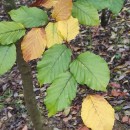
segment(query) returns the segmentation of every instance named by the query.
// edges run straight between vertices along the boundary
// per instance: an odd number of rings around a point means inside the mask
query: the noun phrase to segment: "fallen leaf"
[[[22,54],[23,52],[23,57],[25,61],[29,61],[35,59],[40,58],[44,51],[47,43],[46,36],[45,32],[43,28],[35,28],[31,29],[24,38],[21,44]]]
[[[83,50],[79,47],[77,47],[72,45],[70,46],[72,51],[73,50],[76,52]]]
[[[10,117],[11,119],[12,115],[9,111],[7,114],[9,119]]]
[[[130,117],[128,123],[130,126]]]
[[[119,84],[115,82],[111,82],[109,85],[114,88],[120,88],[121,87],[120,84]]]
[[[119,114],[117,113],[115,113],[115,119],[117,120],[121,119],[119,117]]]
[[[116,97],[121,96],[126,96],[128,94],[124,92],[122,92],[119,90],[114,89],[111,91],[111,95]]]
[[[78,130],[89,130],[85,125],[84,127],[82,127]]]
[[[122,108],[125,110],[130,109],[130,105],[127,105]]]
[[[61,129],[55,128],[52,130],[59,130]]]
[[[30,5],[31,6],[41,6],[41,3],[45,3],[49,0],[37,0]]]
[[[48,9],[54,7],[55,5],[58,1],[59,0],[36,0],[36,2],[35,2],[30,6],[39,6],[44,7]]]
[[[56,4],[53,10],[52,15],[53,18],[57,20],[55,21],[59,21],[66,20],[71,16],[72,10],[72,0],[59,0]]]
[[[93,130],[112,130],[114,123],[114,110],[111,106],[102,96],[96,95],[91,95],[87,96],[84,100],[82,104],[81,115],[82,119],[84,123],[87,127],[92,129]]]
[[[111,95],[116,97],[120,96],[121,92],[120,92],[115,89],[111,91]]]
[[[121,80],[125,78],[126,76],[126,74],[124,73],[120,75],[118,79],[119,80]]]
[[[8,110],[12,110],[15,109],[11,107],[7,107]]]
[[[0,128],[2,128],[3,123],[1,121],[0,124]]]
[[[57,28],[57,23],[52,23],[50,22],[46,27],[45,29],[47,38],[47,47],[49,48],[54,45],[57,44],[62,44],[63,40],[63,39],[60,33]]]
[[[70,120],[72,119],[72,115],[70,115],[62,120],[66,123]]]
[[[130,111],[124,111],[125,115],[130,116]]]
[[[67,20],[61,21],[58,22],[58,29],[63,37],[64,40],[69,42],[70,41],[76,37],[77,35],[78,33],[79,35],[79,26],[78,19],[71,17]]]
[[[25,125],[22,130],[28,130],[28,127]]]
[[[128,116],[124,116],[122,119],[123,124],[124,123],[127,123],[129,121],[129,117]]]

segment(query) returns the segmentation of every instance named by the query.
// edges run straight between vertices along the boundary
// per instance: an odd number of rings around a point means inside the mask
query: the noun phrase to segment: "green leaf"
[[[35,7],[27,8],[29,7],[23,6],[19,8],[20,9],[10,11],[9,13],[11,17],[11,19],[17,22],[19,22],[23,24],[26,28],[29,28],[36,27],[44,25],[48,22],[48,18],[47,13],[42,10]]]
[[[123,6],[124,2],[124,0],[109,0],[109,6],[108,7],[113,13],[118,14],[121,10]]]
[[[76,17],[79,21],[81,24],[86,25],[92,26],[99,25],[100,22],[99,19],[98,11],[90,4],[86,1],[76,1],[78,2],[74,2],[73,5],[72,13],[73,17]]]
[[[107,8],[109,5],[109,1],[111,0],[83,0],[85,1],[89,2],[88,3],[93,5],[96,9],[101,10]]]
[[[85,53],[80,54],[77,59],[73,61],[70,65],[70,70],[71,72],[74,76],[78,83],[83,84],[85,84],[92,89],[97,90],[107,91],[106,90],[106,88],[108,84],[110,77],[110,73],[107,63],[100,57],[94,54],[89,52],[85,52]]]
[[[4,45],[8,45],[9,44],[14,43],[18,40],[24,35],[25,35],[25,30],[23,25],[19,23],[13,22],[0,22],[0,44]]]
[[[45,52],[41,61],[37,63],[39,64],[37,65],[38,73],[38,79],[41,85],[42,84],[51,83],[59,74],[65,72],[67,69],[68,71],[70,60],[71,62],[71,50],[69,49],[64,45],[57,45],[59,44],[55,45],[50,48]]]
[[[0,46],[0,75],[4,74],[6,72],[11,69],[11,68],[14,64],[16,60],[16,48],[14,44],[7,46]]]
[[[124,0],[83,0],[81,1],[86,1],[90,4],[94,6],[96,9],[101,10],[106,8],[110,9],[113,13],[118,14],[122,8],[123,6]]]
[[[45,104],[49,112],[49,114],[47,115],[51,116],[55,114],[57,113],[55,112],[61,111],[66,108],[70,105],[72,100],[75,98],[77,89],[77,83],[70,72],[66,72],[61,74],[55,79],[51,85],[47,90],[47,95],[45,99]]]

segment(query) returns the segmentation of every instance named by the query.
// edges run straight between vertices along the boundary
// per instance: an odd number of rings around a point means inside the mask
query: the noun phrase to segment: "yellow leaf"
[[[47,38],[47,47],[49,48],[55,44],[62,44],[63,40],[63,39],[60,33],[57,29],[57,23],[52,23],[50,22],[46,27],[45,29]]]
[[[56,21],[59,21],[66,20],[71,16],[72,10],[72,0],[59,0],[56,4],[52,13],[52,17],[56,19]]]
[[[61,21],[58,22],[58,29],[63,37],[65,41],[69,41],[75,38],[79,32],[79,26],[78,19],[71,17],[67,20]]]
[[[86,97],[82,104],[81,115],[83,121],[85,125],[93,130],[112,130],[114,123],[114,110],[111,106],[102,96],[96,95],[90,95]]]
[[[45,32],[43,28],[35,28],[31,29],[24,38],[21,44],[22,54],[23,52],[23,57],[25,61],[28,61],[39,58],[43,53],[45,49],[47,43],[46,36]]]

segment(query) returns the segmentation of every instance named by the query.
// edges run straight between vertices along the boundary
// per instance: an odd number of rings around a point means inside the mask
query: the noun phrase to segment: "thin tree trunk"
[[[20,71],[23,84],[24,96],[24,101],[25,99],[26,106],[28,113],[30,116],[32,122],[35,129],[36,130],[52,130],[52,128],[50,128],[47,126],[43,126],[43,121],[46,119],[43,119],[37,105],[37,102],[35,98],[35,94],[33,90],[33,80],[31,72],[31,69],[29,65],[24,61],[23,56],[21,50],[21,44],[20,42],[16,44],[17,58],[17,62],[19,70]],[[3,0],[2,2],[4,6],[6,12],[10,12],[9,11],[16,8],[14,0]]]
[[[37,101],[36,103],[35,95],[33,89],[33,85],[32,81],[33,81],[32,77],[31,70],[28,64],[24,61],[21,50],[21,45],[19,42],[16,47],[17,53],[17,63],[19,68],[19,72],[20,71],[23,83],[24,95],[24,97],[27,109],[29,114],[34,126],[35,130],[52,130],[52,129],[46,126],[44,126],[42,125],[44,120],[46,120],[41,117],[41,114],[37,106]]]

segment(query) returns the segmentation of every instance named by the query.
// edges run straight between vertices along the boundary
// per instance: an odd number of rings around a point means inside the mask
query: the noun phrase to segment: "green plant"
[[[18,9],[10,11],[9,14],[13,21],[9,22],[0,22],[0,75],[1,75],[8,71],[12,67],[15,62],[16,58],[16,50],[15,43],[18,44],[17,41],[24,36],[21,43],[21,47],[24,60],[27,62],[34,59],[43,57],[38,63],[37,67],[38,75],[38,80],[40,85],[47,84],[47,83],[51,84],[47,91],[47,95],[44,101],[49,113],[48,115],[51,116],[55,114],[59,111],[61,111],[69,106],[76,95],[77,89],[78,84],[87,85],[91,89],[99,91],[105,91],[109,81],[110,77],[110,72],[107,64],[104,59],[90,52],[86,52],[82,53],[76,58],[72,61],[71,56],[73,55],[71,50],[68,46],[70,41],[74,39],[79,33],[79,23],[88,26],[97,26],[100,22],[98,12],[99,11],[106,8],[110,9],[113,13],[118,14],[121,9],[123,4],[123,0],[116,0],[117,5],[114,0],[105,0],[107,1],[99,0],[96,1],[92,0],[77,0],[73,3],[72,0],[38,0],[31,6],[42,6],[48,8],[44,10],[34,7],[29,7],[23,6]],[[114,111],[110,105],[106,101],[103,97],[99,96],[95,96],[89,95],[83,103],[82,108],[83,114],[81,114],[83,120],[86,125],[94,130],[100,129],[101,130],[111,130],[113,126],[114,122]],[[102,124],[96,128],[91,120],[87,122],[87,117],[88,111],[83,111],[86,109],[95,107],[95,104],[97,108],[96,113],[90,109],[91,114],[94,114],[95,118],[99,122],[95,125]],[[107,118],[103,120],[103,124],[100,123],[102,122],[99,118],[103,116],[100,112],[106,113],[106,115],[109,115],[107,120]],[[48,9],[53,7],[52,13],[49,17],[47,14]],[[31,28],[31,30],[25,35],[26,30]],[[100,106],[107,109],[103,111]],[[46,47],[48,50],[45,51]]]

